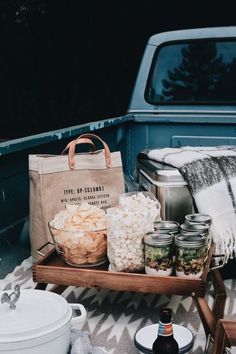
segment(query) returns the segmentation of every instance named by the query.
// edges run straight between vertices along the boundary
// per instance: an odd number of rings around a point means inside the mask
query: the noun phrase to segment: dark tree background
[[[204,101],[207,97],[209,100],[216,98],[220,99],[225,92],[217,88],[223,86],[224,81],[235,65],[234,60],[231,65],[224,63],[222,55],[217,55],[217,51],[216,44],[209,41],[207,46],[203,42],[197,43],[196,42],[188,45],[186,48],[182,49],[182,55],[183,59],[180,65],[172,71],[168,71],[168,79],[163,81],[164,89],[162,93],[163,98],[174,100],[189,100],[196,101],[196,96],[199,101]]]
[[[152,35],[159,32],[171,30],[198,27],[236,25],[234,9],[223,3],[205,2],[203,7],[200,2],[166,0],[158,1],[147,0],[143,1],[131,0],[124,1],[62,0],[0,0],[0,7],[0,129],[0,139],[10,139],[27,135],[124,114],[127,110],[136,75],[147,40]]]

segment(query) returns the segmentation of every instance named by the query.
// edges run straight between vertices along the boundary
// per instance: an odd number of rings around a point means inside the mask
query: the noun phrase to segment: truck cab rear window
[[[189,42],[174,42],[157,48],[147,84],[145,96],[147,101],[152,104],[222,104],[229,103],[235,104],[236,100],[236,40],[229,41],[201,40],[196,40]]]

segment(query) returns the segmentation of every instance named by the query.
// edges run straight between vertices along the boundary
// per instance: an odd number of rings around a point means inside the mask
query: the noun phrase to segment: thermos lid
[[[152,160],[148,158],[140,158],[141,153],[139,156],[137,163],[137,168],[143,173],[154,180],[154,181],[167,183],[170,184],[176,183],[176,184],[181,186],[183,185],[187,185],[187,182],[186,182],[181,174],[178,169],[172,166]]]
[[[157,336],[158,330],[158,324],[154,324],[152,325],[146,326],[137,331],[134,336],[134,343],[136,347],[140,352],[140,353],[147,354],[152,354],[152,346]],[[193,348],[194,338],[193,333],[188,329],[187,328],[180,325],[173,324],[173,327],[174,337],[178,343],[179,347],[179,353],[182,354],[186,353],[191,350],[192,346]]]

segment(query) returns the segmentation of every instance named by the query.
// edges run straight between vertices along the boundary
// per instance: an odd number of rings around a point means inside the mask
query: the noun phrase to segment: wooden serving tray
[[[109,262],[96,267],[83,268],[79,268],[68,265],[57,253],[55,250],[52,250],[33,266],[33,279],[35,283],[53,284],[71,286],[96,287],[112,289],[113,290],[162,294],[171,295],[171,294],[204,297],[207,283],[210,264],[212,257],[214,246],[212,243],[205,266],[203,274],[201,278],[188,278],[178,277],[174,275],[168,276],[152,276],[142,273],[136,273],[114,272],[108,271]]]
[[[220,273],[218,269],[211,270],[210,265],[215,247],[214,243],[212,243],[208,255],[203,274],[201,278],[188,278],[178,277],[174,275],[168,276],[152,276],[142,273],[136,273],[114,272],[108,271],[109,262],[96,267],[84,268],[79,268],[68,265],[57,253],[55,249],[46,254],[41,260],[34,264],[32,269],[34,282],[37,283],[35,288],[45,290],[48,284],[55,284],[53,291],[61,294],[67,286],[74,286],[108,288],[112,290],[136,292],[153,293],[171,295],[171,294],[192,296],[202,322],[205,332],[207,338],[215,338],[216,327],[217,321],[224,317],[224,310],[226,298],[226,291]],[[205,297],[207,283],[211,279],[214,289],[214,302],[212,308],[208,304]]]

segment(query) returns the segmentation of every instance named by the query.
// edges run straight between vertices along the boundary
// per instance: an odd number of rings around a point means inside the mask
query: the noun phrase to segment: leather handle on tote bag
[[[61,154],[65,154],[68,149],[70,149],[70,147],[75,145],[82,144],[90,144],[92,146],[92,150],[95,151],[96,147],[92,140],[88,138],[83,138],[79,139],[80,138],[73,140],[67,144],[67,145],[64,150],[63,150]]]
[[[86,139],[87,142],[88,140],[93,141],[90,139],[95,139],[99,140],[102,144],[104,148],[105,154],[106,165],[108,168],[111,167],[111,155],[110,150],[107,144],[98,136],[94,134],[86,133],[88,134],[83,134],[78,137],[77,139],[73,140],[73,144],[70,145],[69,150],[69,167],[72,169],[76,168],[75,167],[75,159],[74,161],[75,149],[76,145],[85,139]]]
[[[74,159],[75,149],[76,145],[83,144],[87,144],[91,145],[91,151],[95,151],[96,149],[96,147],[92,140],[88,138],[83,138],[79,139],[80,138],[73,140],[67,144],[67,145],[64,150],[63,150],[61,154],[65,154],[69,149],[68,158],[68,162],[71,169],[75,168],[74,167]]]

